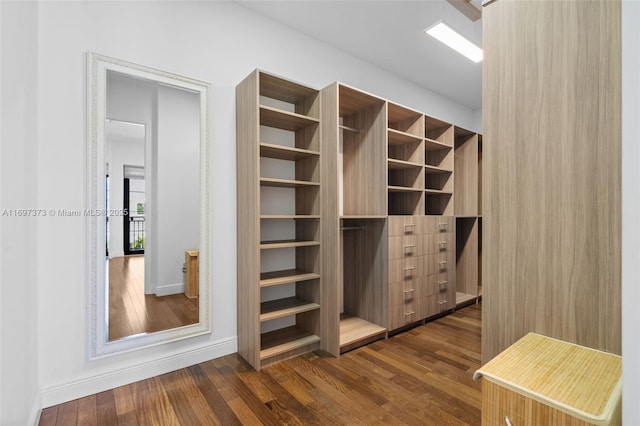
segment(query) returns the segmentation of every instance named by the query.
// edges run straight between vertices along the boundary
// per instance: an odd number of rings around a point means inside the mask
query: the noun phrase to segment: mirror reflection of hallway
[[[176,285],[177,290],[163,291],[150,285],[145,279],[153,249],[149,250],[149,234],[158,236],[147,229],[147,216],[153,212],[145,194],[153,184],[152,177],[146,178],[145,166],[148,153],[148,125],[112,119],[108,119],[106,125],[106,204],[109,214],[106,218],[107,255],[105,268],[108,294],[108,315],[107,322],[109,342],[132,336],[162,331],[199,323],[199,297],[187,297],[183,288]],[[181,253],[176,253],[177,263],[174,267],[179,273],[183,267]],[[173,282],[186,281],[172,277]]]

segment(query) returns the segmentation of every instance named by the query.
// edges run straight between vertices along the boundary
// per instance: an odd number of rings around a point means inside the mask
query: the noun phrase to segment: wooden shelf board
[[[398,186],[388,186],[388,191],[391,192],[399,192],[412,193],[416,193],[425,191],[424,189],[420,188],[413,188]]]
[[[281,110],[266,106],[260,106],[260,124],[267,126],[291,131],[295,131],[313,125],[317,125],[320,121],[316,118],[310,117],[295,113]]]
[[[446,173],[453,173],[453,171],[452,170],[430,165],[425,165],[425,173],[427,174]]]
[[[340,319],[340,346],[341,348],[352,344],[358,341],[367,339],[387,332],[386,328],[377,325],[360,318],[351,316],[347,316]]]
[[[320,337],[312,333],[294,326],[267,333],[261,334],[261,344],[260,359],[263,360],[272,357],[319,342]]]
[[[463,304],[470,301],[477,299],[477,296],[475,295],[458,292],[456,292],[456,305]]]
[[[359,133],[360,131],[360,130],[355,128],[343,125],[338,125],[338,128],[343,130],[355,133]]]
[[[388,145],[399,145],[409,143],[418,143],[423,141],[423,138],[419,136],[400,131],[390,128],[388,130]]]
[[[279,240],[275,241],[264,241],[260,243],[260,249],[270,249],[293,248],[298,247],[317,246],[321,244],[317,241],[311,241],[289,240]]]
[[[447,191],[431,189],[425,189],[424,192],[428,195],[450,195],[454,194],[450,191]]]
[[[260,303],[260,321],[262,322],[285,317],[313,310],[319,309],[320,305],[316,303],[305,301],[294,296]]]
[[[284,214],[282,215],[261,215],[260,218],[261,219],[269,220],[286,219],[302,220],[309,219],[320,219],[320,215],[298,215],[294,214],[290,215]]]
[[[343,215],[339,217],[341,218],[340,219],[350,220],[348,219],[386,219],[388,215]]]
[[[424,165],[422,164],[390,158],[386,161],[388,161],[388,169],[393,170],[411,169],[420,168],[424,167]]]
[[[338,84],[339,96],[339,116],[347,116],[364,110],[374,105],[384,104],[384,100],[375,96],[343,84]]]
[[[304,181],[284,179],[274,178],[260,178],[260,186],[280,187],[287,188],[312,187],[318,187],[320,183],[316,182]]]
[[[313,156],[319,156],[319,152],[297,148],[265,143],[260,143],[260,156],[270,158],[293,161]]]
[[[307,272],[295,269],[291,269],[289,270],[284,270],[262,273],[260,275],[260,287],[265,287],[297,282],[321,278],[319,274],[310,272]]]
[[[432,150],[449,149],[453,149],[453,146],[432,139],[426,138],[425,139],[425,149],[428,151]]]

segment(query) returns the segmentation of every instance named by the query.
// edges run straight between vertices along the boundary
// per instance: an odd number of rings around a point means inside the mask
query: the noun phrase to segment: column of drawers
[[[390,216],[388,221],[389,249],[389,322],[388,329],[393,330],[453,308],[455,304],[455,223],[454,217],[440,216]]]

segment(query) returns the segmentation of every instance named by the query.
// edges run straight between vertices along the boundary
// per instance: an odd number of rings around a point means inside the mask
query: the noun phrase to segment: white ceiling
[[[254,11],[391,72],[423,87],[473,109],[481,108],[482,62],[476,64],[435,40],[424,34],[424,30],[442,18],[466,37],[481,46],[481,20],[473,22],[444,0],[414,0],[410,1],[358,0],[345,1],[325,0],[235,0],[239,3]],[[481,0],[472,0],[473,4],[480,9]]]

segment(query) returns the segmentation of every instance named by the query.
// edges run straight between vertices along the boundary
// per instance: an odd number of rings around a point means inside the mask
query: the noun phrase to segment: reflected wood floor
[[[480,425],[481,396],[480,383],[472,380],[472,373],[480,367],[481,303],[460,309],[454,313],[392,337],[351,351],[338,358],[326,357],[314,352],[272,365],[257,372],[236,354],[230,355],[43,410],[40,425],[280,425],[445,425]]]
[[[108,260],[109,278],[109,341],[113,341],[123,337],[143,333],[149,333],[197,323],[199,318],[198,311],[198,298],[189,299],[183,294],[178,294],[159,297],[154,295],[144,295],[144,256],[137,255],[133,256],[118,257]]]

